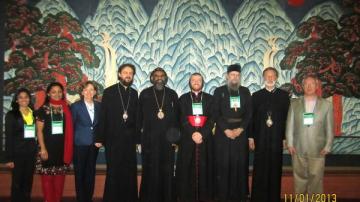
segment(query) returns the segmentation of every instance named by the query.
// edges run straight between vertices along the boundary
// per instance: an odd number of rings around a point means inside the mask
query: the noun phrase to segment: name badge
[[[52,135],[64,134],[63,133],[63,121],[52,121]]]
[[[201,115],[203,114],[203,110],[202,103],[192,103],[192,107],[193,115]]]
[[[24,124],[24,138],[35,138],[35,133],[36,135],[35,130],[35,126],[33,123],[32,125],[28,125]]]
[[[231,96],[230,99],[230,108],[236,108],[234,109],[240,108],[241,104],[240,100],[240,96]]]
[[[303,124],[308,126],[313,125],[314,121],[314,113],[304,113],[303,116]]]

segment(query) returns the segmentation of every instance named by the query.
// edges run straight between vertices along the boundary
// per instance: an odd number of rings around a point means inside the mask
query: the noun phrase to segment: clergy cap
[[[233,71],[237,71],[237,72],[241,73],[241,66],[238,64],[231,64],[233,65],[229,65],[227,69],[227,73],[229,73]]]

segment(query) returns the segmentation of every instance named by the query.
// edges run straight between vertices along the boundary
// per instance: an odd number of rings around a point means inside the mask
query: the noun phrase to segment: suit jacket
[[[318,98],[314,110],[314,123],[309,126],[303,124],[303,113],[305,113],[305,102],[303,97],[293,100],[292,101],[287,115],[286,137],[288,146],[295,147],[297,154],[302,156],[313,157],[321,157],[320,153],[322,149],[330,151],[332,146],[334,136],[333,119],[333,110],[332,103],[322,98]]]
[[[24,121],[19,111],[18,113],[14,111],[9,111],[5,117],[5,134],[6,138],[5,147],[5,162],[13,162],[15,158],[20,157],[24,157],[35,156],[37,149],[37,144],[35,138],[24,138]],[[35,117],[34,120],[35,123]]]
[[[96,101],[94,101],[94,121],[92,122],[84,100],[80,100],[71,105],[71,109],[73,121],[74,129],[74,144],[79,146],[84,145],[90,145],[94,143],[95,139],[95,134],[94,134],[98,126],[99,121],[100,109],[100,103]]]

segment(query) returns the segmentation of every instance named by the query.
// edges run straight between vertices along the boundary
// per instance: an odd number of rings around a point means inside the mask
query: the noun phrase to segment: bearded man
[[[170,131],[178,129],[179,114],[178,109],[178,97],[175,91],[165,86],[168,80],[167,74],[163,69],[158,67],[150,74],[150,81],[153,85],[150,87],[143,90],[140,95],[139,99],[138,126],[142,132],[141,140],[142,152],[142,179],[140,191],[140,201],[172,202],[176,200],[174,185],[174,169],[175,157],[174,159],[175,150],[173,145],[175,142],[174,133],[170,132]]]
[[[246,132],[252,115],[251,98],[250,92],[247,88],[240,85],[240,75],[241,69],[240,65],[233,64],[228,67],[226,76],[227,84],[216,89],[214,95],[214,116],[216,123],[216,128],[214,137],[215,153],[215,166],[216,200],[223,201],[246,201],[248,198],[248,157],[249,153],[248,144],[248,135]]]
[[[103,201],[106,202],[137,201],[137,173],[136,150],[136,144],[138,132],[136,128],[136,124],[138,107],[138,94],[136,90],[131,87],[135,73],[135,66],[131,64],[123,64],[118,69],[118,75],[119,83],[112,85],[104,90],[101,106],[102,109],[100,113],[99,127],[96,133],[95,145],[98,147],[105,146],[106,165],[107,163],[105,187]]]
[[[176,177],[177,181],[177,186],[179,201],[184,202],[200,201],[204,202],[208,201],[212,201],[213,197],[213,136],[212,131],[214,124],[212,114],[213,105],[212,104],[212,95],[202,91],[204,84],[204,79],[200,73],[194,73],[190,76],[189,85],[191,91],[182,95],[179,100],[179,104],[181,113],[181,138],[176,169],[177,173]]]
[[[265,87],[253,94],[252,99],[253,114],[251,128],[249,135],[249,145],[250,149],[255,151],[254,159],[252,188],[251,197],[251,202],[276,201],[281,201],[281,187],[282,165],[282,158],[285,141],[285,132],[287,115],[290,101],[288,93],[276,87],[276,83],[278,76],[278,71],[272,67],[268,67],[263,71],[263,75]]]

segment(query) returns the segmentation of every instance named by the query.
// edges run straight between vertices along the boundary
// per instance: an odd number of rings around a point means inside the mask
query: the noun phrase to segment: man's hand
[[[14,166],[14,162],[9,162],[5,164],[6,166],[7,167],[11,169],[12,169],[16,166]]]
[[[330,153],[329,152],[329,151],[325,149],[322,149],[320,153],[321,156],[325,156]]]
[[[102,143],[96,142],[98,143],[93,144],[98,148],[101,148],[103,146]]]
[[[234,138],[237,137],[238,137],[242,134],[243,130],[243,128],[235,128],[237,129],[233,129]]]
[[[248,139],[249,143],[249,149],[253,151],[255,150],[255,143],[253,138],[250,138]]]
[[[233,130],[228,129],[227,128],[224,132],[227,137],[231,139],[235,139],[234,133]]]
[[[296,149],[293,147],[289,146],[288,149],[289,153],[292,155],[296,154]]]
[[[203,142],[201,133],[197,132],[194,132],[192,135],[192,140],[197,144],[201,144]]]

